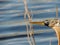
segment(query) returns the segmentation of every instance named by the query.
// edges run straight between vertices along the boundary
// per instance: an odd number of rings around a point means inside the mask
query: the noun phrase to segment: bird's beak
[[[42,22],[30,22],[30,24],[35,24],[44,26],[44,24],[45,26],[44,21],[40,21]]]

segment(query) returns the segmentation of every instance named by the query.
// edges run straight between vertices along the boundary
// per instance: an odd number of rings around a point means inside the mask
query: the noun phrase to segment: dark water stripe
[[[16,35],[18,36],[6,37],[2,37],[1,36],[0,41],[2,40],[6,40],[15,38],[26,37],[28,36],[26,35]]]
[[[45,41],[43,42],[37,42],[36,45],[41,45],[39,44],[44,45],[49,45],[50,43],[50,41]],[[58,41],[52,41],[51,45],[52,44],[53,45],[57,45],[58,43]],[[53,42],[54,42],[54,43],[53,44]]]
[[[4,37],[0,37],[0,40],[12,39],[15,38],[27,37],[27,35],[16,35],[16,36]],[[52,32],[52,36],[51,33],[47,33],[49,35],[46,35],[46,33],[43,33],[44,35],[42,36],[47,37],[51,36],[49,37],[54,36]],[[34,37],[39,36],[41,36],[41,34],[34,34]]]
[[[14,7],[10,7],[5,9],[4,7],[4,9],[0,9],[0,11],[4,11],[15,10],[24,10],[24,6],[18,6],[16,7],[15,5]]]
[[[48,3],[50,2],[45,3],[41,2],[43,3],[30,3],[29,1],[28,6],[30,6],[41,5],[54,5],[58,4],[56,5],[60,4],[60,3],[56,3],[52,2]]]
[[[33,14],[33,15],[32,19],[37,18],[37,19],[40,18],[38,19],[45,18],[49,18],[47,17],[51,18],[49,17],[55,17],[56,16],[56,12],[52,13],[54,12],[48,12],[50,13],[45,13],[37,14]],[[8,15],[7,19],[12,20],[24,20],[24,15],[20,16],[18,16],[10,17]],[[7,17],[0,17],[0,19],[5,19]],[[59,16],[60,12],[59,14],[58,12],[59,18],[60,16],[60,15]]]
[[[26,31],[26,26],[24,25],[22,26],[14,26],[12,27],[13,26],[9,27],[2,28],[4,27],[0,28],[0,33],[3,32],[9,31],[7,32],[16,31]],[[38,29],[42,30],[47,29],[51,29],[51,28],[44,26],[37,25],[33,25],[33,29],[36,30],[40,30]]]
[[[32,11],[41,10],[45,10],[54,8],[56,7],[43,7],[41,8],[29,8],[29,10],[34,10]]]
[[[0,4],[7,3],[11,3],[13,1],[0,1]]]
[[[52,13],[54,12],[49,12],[47,13],[36,14],[33,14],[33,17],[31,18],[38,18],[36,19],[41,18],[47,18],[56,17],[56,12]],[[60,14],[59,16],[60,12],[58,12],[58,17],[60,17]]]

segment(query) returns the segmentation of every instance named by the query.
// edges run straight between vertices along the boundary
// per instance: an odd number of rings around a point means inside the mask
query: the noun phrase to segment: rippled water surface
[[[24,21],[24,13],[25,9],[24,11],[24,5],[23,0],[17,1],[19,0],[10,0],[6,1],[2,2],[4,1],[0,1],[0,34],[8,34],[16,32],[26,32],[26,23]],[[55,18],[56,16],[56,4],[58,7],[58,13],[59,17],[57,18],[60,18],[60,14],[59,16],[60,12],[60,0],[48,0],[50,1],[46,0],[27,0],[28,8],[31,13],[32,19],[34,21],[38,21],[43,20],[47,18]],[[50,28],[45,26],[33,25],[33,27],[34,31],[41,30],[45,30],[43,31],[48,30],[53,30],[49,32],[45,32],[35,35],[34,36],[36,43],[36,45],[49,45],[50,44],[50,40],[52,45],[57,45],[57,38],[55,33],[53,29]],[[28,37],[18,37],[14,38],[16,37],[13,38],[4,40],[0,40],[0,45],[29,45],[27,38]]]

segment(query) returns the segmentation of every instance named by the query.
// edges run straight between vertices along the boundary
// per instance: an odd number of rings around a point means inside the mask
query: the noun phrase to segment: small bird
[[[60,20],[56,19],[52,19],[54,20],[47,20],[43,21],[39,22],[41,21],[37,22],[29,22],[32,24],[36,24],[45,26],[50,27],[53,29],[54,29],[54,30],[56,33],[58,40],[58,45],[60,45]]]

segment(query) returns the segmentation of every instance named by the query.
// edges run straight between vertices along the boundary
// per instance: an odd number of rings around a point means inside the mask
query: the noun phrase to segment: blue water
[[[0,2],[0,34],[7,34],[15,32],[26,32],[26,25],[24,21],[24,5],[23,0],[19,0],[21,1],[19,3],[18,0],[11,0],[7,2]],[[59,3],[60,0],[50,0],[52,1],[48,0],[50,1],[46,0],[27,0],[28,6],[29,11],[32,12],[31,17],[32,15],[32,20],[35,21],[40,21],[42,19],[43,20],[47,18],[55,18],[56,16],[56,9],[55,8],[57,3],[58,6],[58,10],[59,8],[58,12],[59,11],[58,13],[59,17],[57,18],[60,18],[60,14],[59,16],[60,12],[60,1]],[[51,41],[52,45],[57,45],[58,41],[57,40],[56,34],[54,30],[50,28],[45,26],[33,25],[33,27],[34,31],[39,30],[45,30],[43,31],[47,30],[51,30],[50,29],[54,31],[41,33],[37,35],[34,35],[35,40],[36,44],[37,45],[49,45],[51,39]],[[4,40],[0,40],[0,45],[29,45],[27,38],[28,37],[16,37],[18,38],[13,38]],[[23,22],[21,25],[20,22]],[[34,12],[36,13],[33,13]]]

